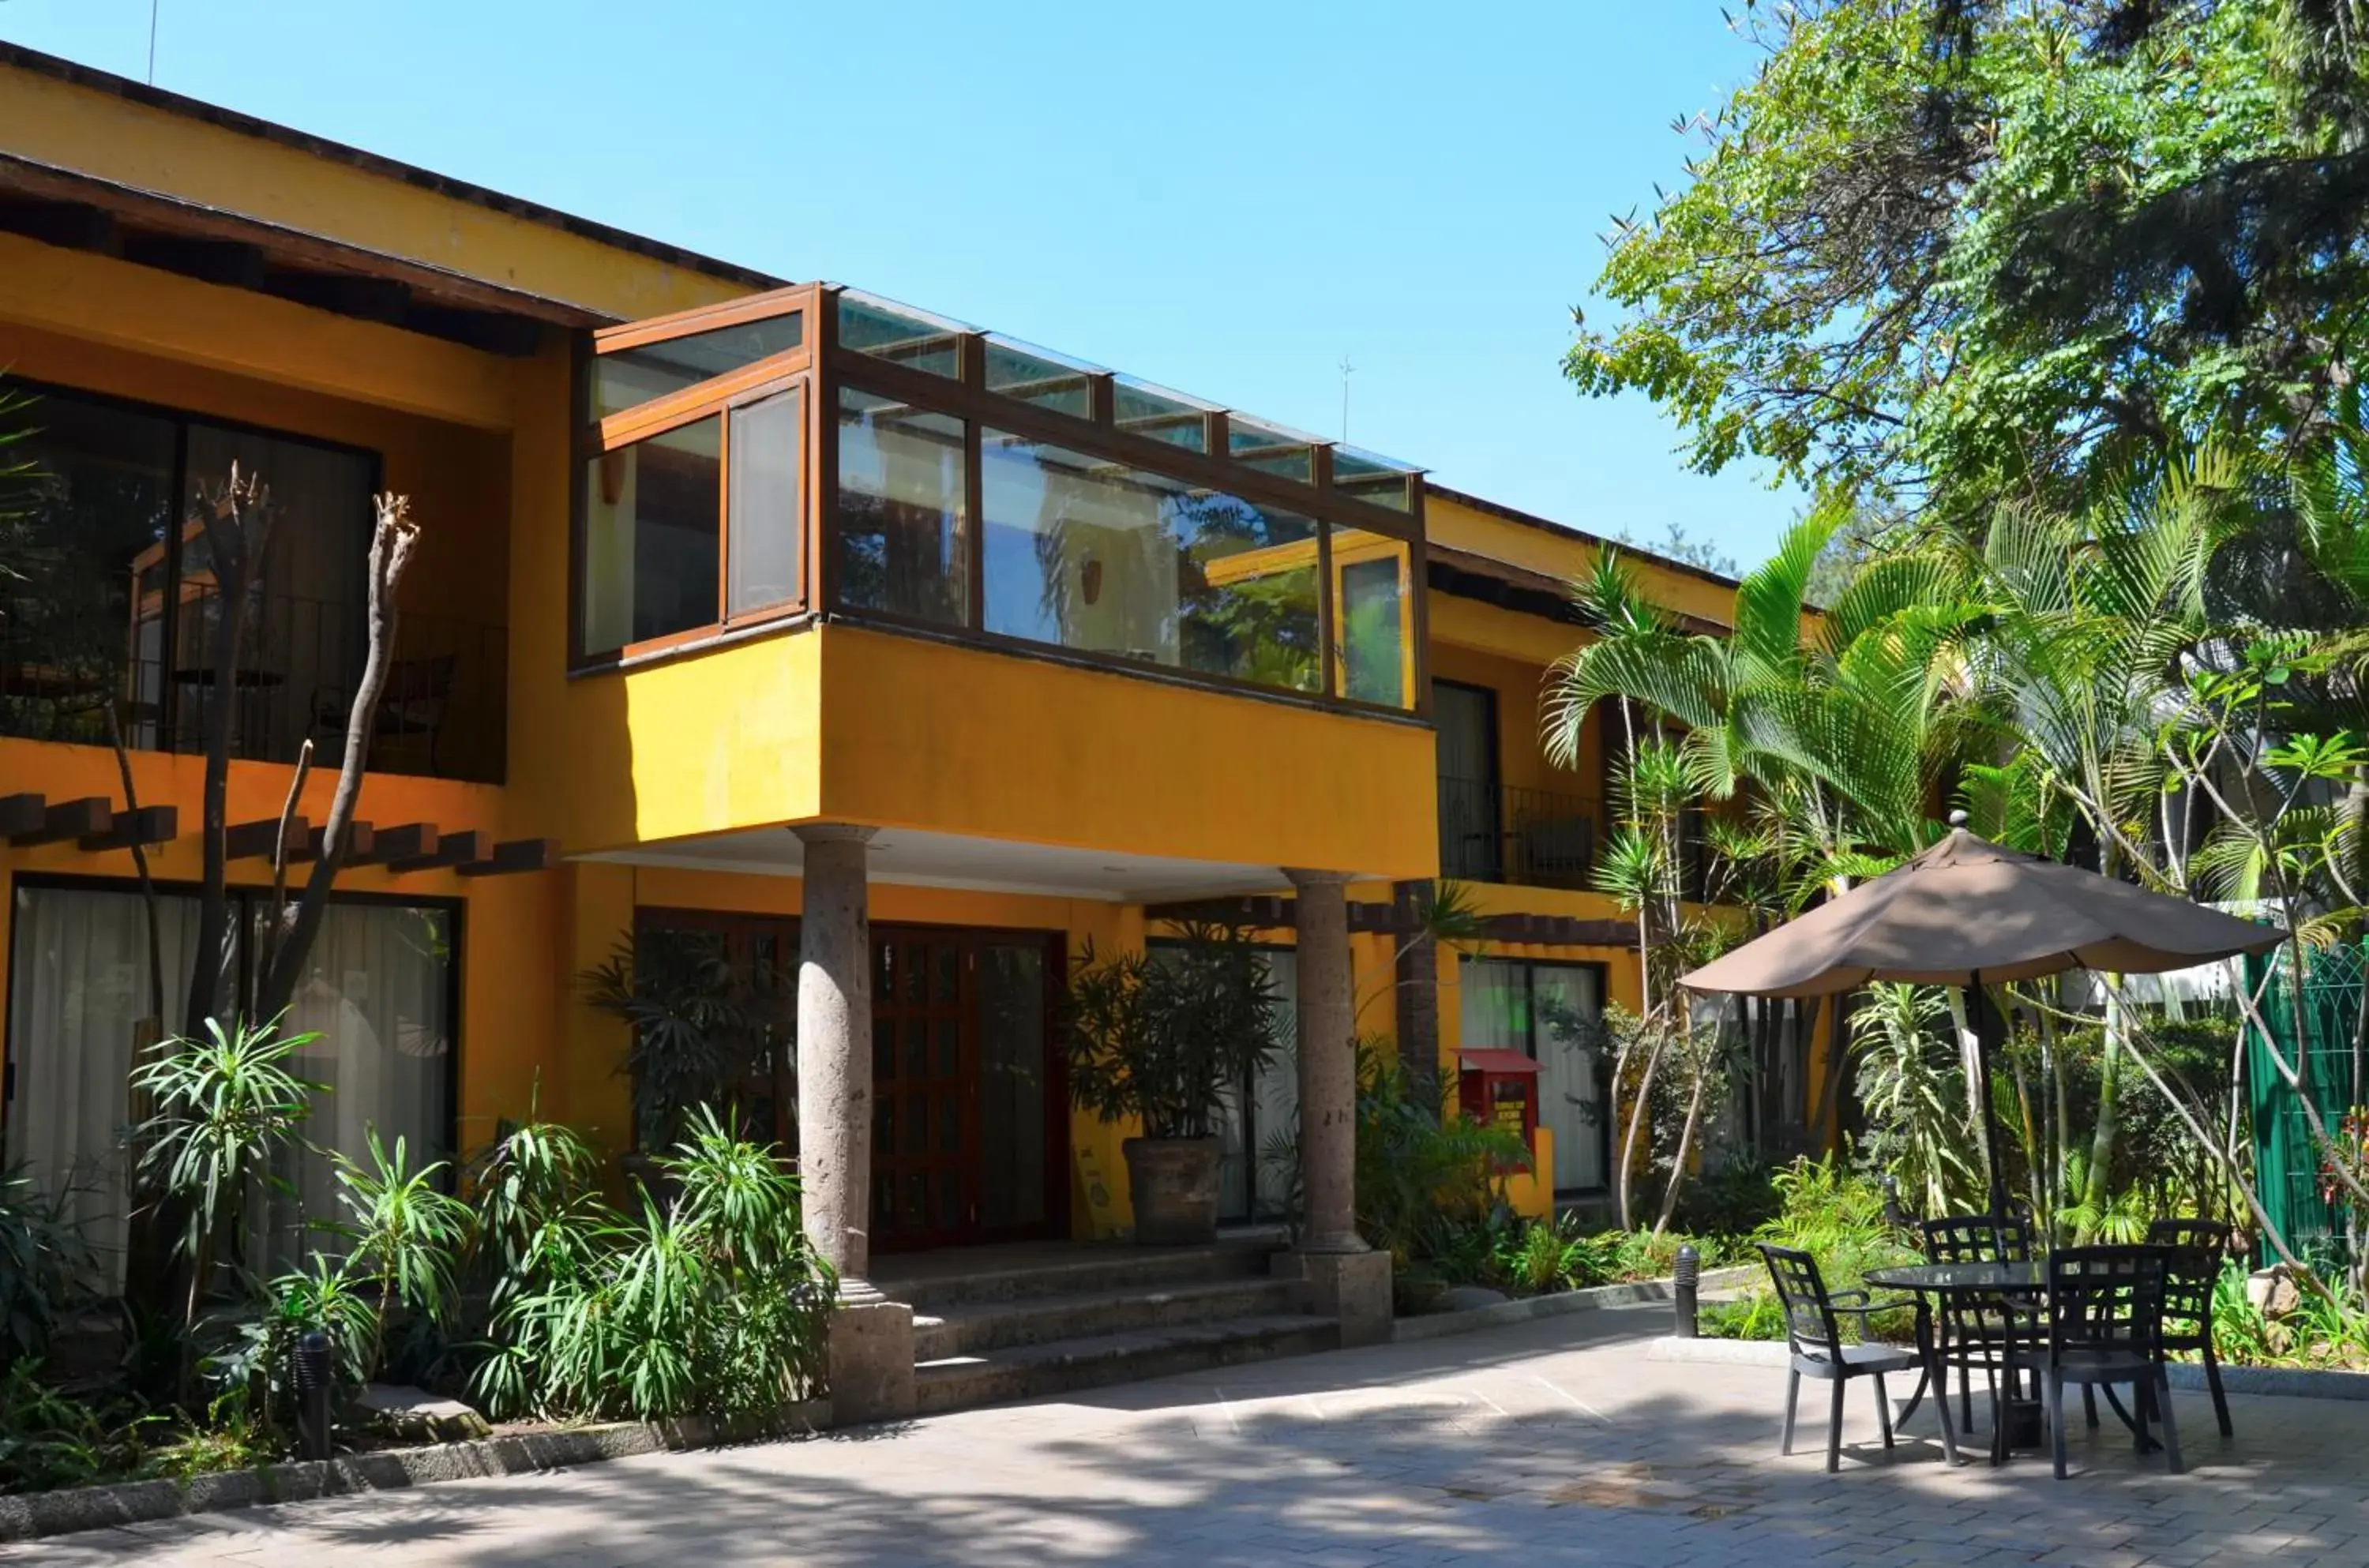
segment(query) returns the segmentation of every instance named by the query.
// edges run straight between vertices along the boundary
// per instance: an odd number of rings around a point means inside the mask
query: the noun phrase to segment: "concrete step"
[[[1139,1331],[1153,1331],[1228,1319],[1287,1316],[1304,1308],[1306,1287],[1298,1279],[1249,1276],[1214,1280],[965,1304],[915,1313],[914,1325],[917,1363],[1003,1348]]]
[[[1269,1276],[1272,1256],[1283,1249],[1275,1240],[1223,1241],[1203,1247],[1141,1247],[1127,1244],[1067,1245],[1022,1259],[987,1255],[973,1261],[954,1251],[910,1260],[886,1260],[875,1269],[874,1282],[888,1299],[910,1304],[917,1312],[941,1316],[951,1308],[1082,1294],[1149,1289]]]
[[[1005,1347],[921,1362],[916,1368],[917,1411],[928,1414],[1337,1348],[1340,1340],[1335,1320],[1302,1314],[1264,1315]]]

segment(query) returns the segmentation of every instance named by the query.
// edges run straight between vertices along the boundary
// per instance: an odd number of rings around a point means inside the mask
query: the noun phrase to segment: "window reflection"
[[[1090,417],[1089,367],[1047,351],[990,337],[985,346],[984,380],[987,391],[1081,418]]]
[[[837,325],[840,346],[914,369],[950,378],[959,375],[958,341],[965,329],[959,324],[848,290],[838,294]]]
[[[964,429],[961,421],[848,387],[840,392],[838,420],[838,494],[834,533],[837,601],[845,607],[875,610],[943,624],[962,625],[968,621]]]
[[[1335,527],[1332,538],[1341,693],[1354,700],[1399,707],[1406,706],[1409,680],[1406,653],[1412,643],[1405,583],[1406,545],[1396,540],[1364,531]]]
[[[7,521],[0,574],[0,733],[52,740],[105,743],[107,708],[129,697],[132,704],[132,745],[154,748],[165,694],[161,609],[171,592],[166,543],[176,498],[177,429],[173,420],[52,395],[33,400],[22,418],[32,432],[11,451],[0,452],[0,470],[23,463],[22,471],[0,474],[0,517]]]
[[[801,479],[803,430],[802,393],[795,388],[731,410],[730,417],[728,530],[728,613],[735,617],[791,602],[798,596],[802,550]]]
[[[1229,455],[1244,465],[1301,483],[1313,482],[1311,438],[1235,416],[1229,420]]]
[[[1305,692],[1322,687],[1315,530],[1311,520],[1132,467],[990,429],[980,439],[986,629],[1007,635]]]
[[[791,313],[601,355],[594,361],[594,418],[605,417],[801,346],[803,313]]]
[[[629,645],[712,625],[716,622],[721,487],[721,418],[713,415],[632,445],[588,460],[581,603],[583,648],[589,654],[612,653]]]
[[[1402,512],[1411,510],[1410,487],[1411,469],[1406,465],[1347,446],[1335,446],[1332,452],[1333,488],[1340,493]]]
[[[1114,381],[1114,421],[1118,429],[1161,441],[1191,452],[1207,452],[1206,418],[1216,406],[1123,375]]]

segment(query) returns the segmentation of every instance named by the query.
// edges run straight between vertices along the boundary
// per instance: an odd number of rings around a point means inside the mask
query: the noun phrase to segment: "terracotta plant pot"
[[[1199,1139],[1127,1139],[1122,1147],[1129,1175],[1135,1220],[1135,1238],[1139,1244],[1171,1245],[1207,1243],[1216,1235],[1221,1140],[1213,1137]]]

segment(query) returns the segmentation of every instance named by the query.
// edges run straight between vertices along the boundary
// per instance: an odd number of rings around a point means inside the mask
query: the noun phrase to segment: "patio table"
[[[2031,1298],[2046,1288],[2046,1265],[2041,1261],[1986,1261],[1884,1266],[1865,1271],[1869,1285],[1930,1296],[1983,1299]],[[2000,1413],[1993,1422],[1992,1464],[2003,1463],[2008,1453],[2009,1415],[2020,1385],[2014,1333],[2004,1337]],[[1943,1425],[1950,1422],[1943,1346],[1937,1333],[1929,1352],[1931,1384]]]

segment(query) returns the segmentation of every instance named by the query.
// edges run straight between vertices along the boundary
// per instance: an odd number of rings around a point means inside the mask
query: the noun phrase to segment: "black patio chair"
[[[2162,1325],[2167,1272],[2173,1253],[2167,1248],[2141,1245],[2057,1249],[2049,1256],[2046,1303],[2046,1346],[2043,1368],[2043,1394],[2052,1437],[2054,1473],[2059,1480],[2067,1474],[2063,1395],[2067,1381],[2088,1388],[2129,1383],[2134,1390],[2132,1427],[2136,1453],[2151,1451],[2146,1426],[2151,1412],[2160,1417],[2169,1471],[2178,1474],[2183,1469],[2162,1350]]]
[[[2225,1437],[2235,1436],[2214,1345],[2213,1305],[2215,1288],[2229,1238],[2227,1224],[2195,1218],[2172,1218],[2150,1222],[2146,1243],[2170,1250],[2164,1289],[2162,1347],[2167,1354],[2192,1352],[2201,1354],[2220,1433]]]
[[[1846,1385],[1852,1378],[1872,1379],[1884,1448],[1895,1447],[1891,1410],[1883,1381],[1886,1373],[1925,1368],[1921,1355],[1876,1343],[1845,1344],[1837,1318],[1868,1314],[1914,1303],[1905,1299],[1875,1302],[1864,1289],[1828,1293],[1814,1259],[1807,1253],[1759,1243],[1785,1315],[1791,1358],[1780,1453],[1791,1456],[1800,1383],[1803,1376],[1832,1382],[1826,1465],[1830,1473],[1838,1470]],[[1947,1412],[1940,1417],[1947,1436]]]
[[[1973,1429],[1971,1382],[1973,1371],[1984,1372],[1996,1422],[1999,1419],[2000,1379],[2012,1348],[2019,1365],[2027,1368],[2037,1364],[2041,1341],[2037,1301],[2020,1296],[1974,1297],[1954,1293],[1942,1298],[1940,1325],[1940,1356],[1944,1371],[1955,1368],[1960,1384],[1961,1432]],[[2028,1262],[2031,1255],[2031,1226],[2026,1217],[2014,1215],[1947,1216],[1919,1222],[1925,1257],[1934,1264]],[[1946,1388],[1937,1391],[1937,1398],[1946,1399]],[[2021,1391],[2010,1390],[2008,1397],[2017,1397]]]

